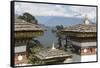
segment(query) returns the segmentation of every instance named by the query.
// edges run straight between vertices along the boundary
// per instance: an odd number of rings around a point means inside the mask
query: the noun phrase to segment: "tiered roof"
[[[56,49],[54,46],[54,44],[53,44],[51,49],[45,49],[36,54],[35,56],[42,60],[50,59],[55,58],[63,58],[70,57],[72,55],[70,54],[67,52],[66,52],[63,50]]]
[[[43,28],[41,28],[41,26],[37,24],[27,22],[23,20],[19,19],[15,19],[15,31],[39,31],[37,30],[41,31],[42,30],[43,32]]]
[[[86,15],[82,24],[77,24],[73,26],[66,27],[63,31],[67,31],[76,32],[96,32],[96,23],[91,23],[88,18],[87,15]]]
[[[79,24],[72,26],[67,27],[62,31],[66,31],[79,32],[96,32],[96,24],[94,23],[90,24],[86,25],[88,24]]]
[[[72,56],[66,52],[65,52],[62,50],[55,49],[53,50],[47,49],[49,50],[44,50],[35,55],[36,56],[42,60],[54,58],[56,58],[61,57],[59,58],[64,57]]]

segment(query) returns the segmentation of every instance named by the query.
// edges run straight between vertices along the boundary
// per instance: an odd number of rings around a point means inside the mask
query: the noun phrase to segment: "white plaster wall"
[[[15,53],[24,52],[26,51],[26,45],[24,46],[16,46],[15,49]]]
[[[96,42],[84,42],[86,43],[81,43],[81,46],[96,46]]]
[[[98,55],[83,55],[85,56],[81,56],[81,62],[87,62],[92,61],[96,61],[97,57],[96,56]]]

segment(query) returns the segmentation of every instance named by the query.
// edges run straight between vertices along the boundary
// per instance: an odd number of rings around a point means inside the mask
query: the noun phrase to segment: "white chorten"
[[[52,48],[52,50],[56,49],[54,45],[54,42],[53,42],[51,50]]]

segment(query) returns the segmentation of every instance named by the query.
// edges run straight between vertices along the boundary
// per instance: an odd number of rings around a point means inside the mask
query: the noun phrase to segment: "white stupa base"
[[[83,55],[85,56],[81,56],[81,62],[88,62],[93,61],[97,61],[97,55]]]

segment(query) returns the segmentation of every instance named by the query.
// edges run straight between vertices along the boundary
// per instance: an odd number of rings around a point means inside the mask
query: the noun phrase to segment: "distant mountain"
[[[44,24],[46,26],[51,26],[62,25],[67,26],[81,23],[83,22],[83,19],[79,18],[70,18],[66,17],[54,16],[36,16],[36,20],[37,19],[39,23]]]

